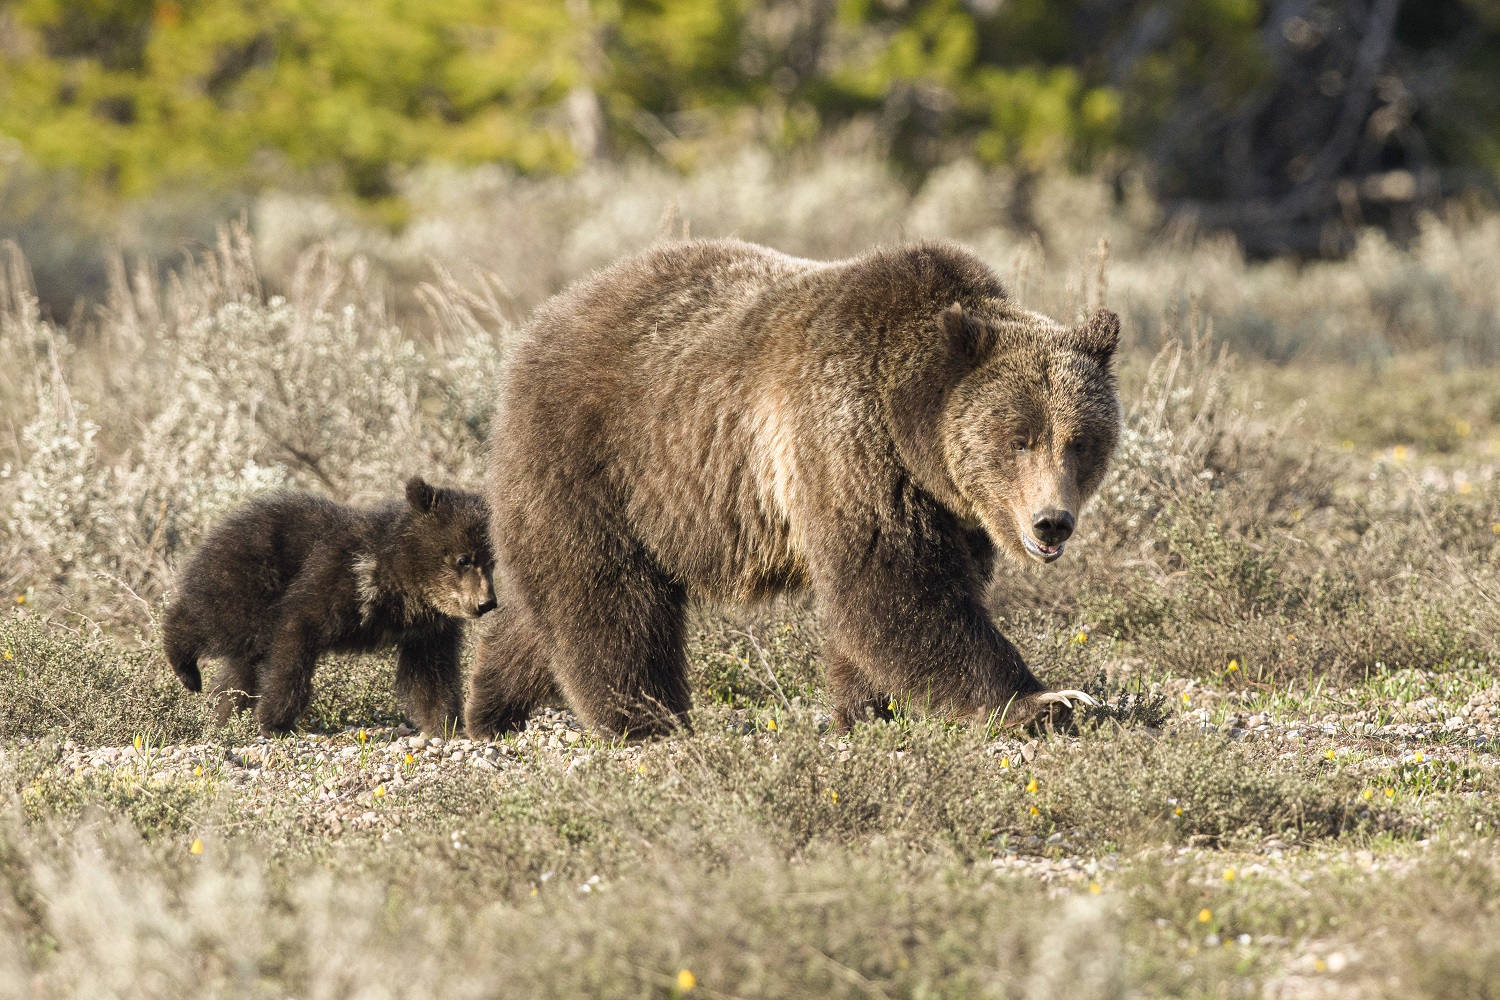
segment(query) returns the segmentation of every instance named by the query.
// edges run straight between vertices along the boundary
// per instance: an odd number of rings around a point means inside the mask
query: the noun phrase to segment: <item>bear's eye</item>
[[[472,558],[466,554],[458,557],[455,561],[455,566],[460,570],[465,570],[471,567],[473,563]]]
[[[1022,453],[1028,450],[1028,444],[1023,440],[1017,439],[1012,441],[1010,447],[1013,452],[1018,453]]]
[[[1074,454],[1083,454],[1087,449],[1087,445],[1085,441],[1081,439],[1072,439],[1066,446],[1069,451]]]

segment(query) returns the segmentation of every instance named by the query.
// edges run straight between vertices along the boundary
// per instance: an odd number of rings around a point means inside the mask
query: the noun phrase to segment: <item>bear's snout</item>
[[[1044,545],[1049,546],[1059,545],[1067,540],[1073,532],[1076,520],[1071,512],[1056,508],[1047,508],[1035,513],[1032,520],[1032,529],[1036,539]]]
[[[497,601],[492,595],[476,607],[475,612],[475,617],[481,617],[485,614],[493,610],[497,607]]]

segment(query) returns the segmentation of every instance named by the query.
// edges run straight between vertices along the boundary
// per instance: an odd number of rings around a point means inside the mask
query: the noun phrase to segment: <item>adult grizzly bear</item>
[[[314,671],[320,655],[331,650],[359,652],[397,646],[396,687],[399,698],[424,729],[439,733],[460,723],[462,618],[480,616],[494,607],[487,507],[480,495],[431,486],[418,477],[406,484],[406,496],[369,508],[347,506],[313,494],[278,490],[252,501],[215,526],[180,575],[177,597],[162,620],[165,654],[177,677],[191,692],[203,689],[199,657],[222,657],[213,692],[220,722],[253,704],[264,735],[288,731],[311,700]]]
[[[1082,506],[1100,484],[1117,439],[1121,416],[1111,364],[1118,337],[1118,319],[1106,310],[1070,329],[1011,304],[994,272],[959,246],[934,242],[881,249],[847,261],[812,262],[732,239],[662,245],[574,285],[539,308],[507,366],[494,426],[489,486],[499,608],[483,625],[465,711],[470,734],[485,737],[523,724],[534,704],[561,694],[585,721],[607,732],[643,735],[669,730],[691,706],[683,645],[687,601],[745,602],[810,586],[826,636],[824,652],[836,721],[843,728],[899,696],[943,712],[1022,723],[1068,709],[1079,692],[1047,692],[988,616],[981,601],[998,549],[1048,563],[1060,556]]]

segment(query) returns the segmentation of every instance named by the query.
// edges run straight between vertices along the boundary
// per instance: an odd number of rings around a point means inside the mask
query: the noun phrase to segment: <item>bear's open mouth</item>
[[[1063,554],[1065,542],[1061,542],[1053,546],[1044,545],[1023,531],[1021,537],[1028,554],[1046,563],[1054,561]]]

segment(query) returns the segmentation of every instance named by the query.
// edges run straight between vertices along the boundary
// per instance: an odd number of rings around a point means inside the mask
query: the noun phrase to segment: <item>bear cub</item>
[[[175,674],[191,692],[202,691],[199,657],[222,659],[211,688],[220,722],[252,706],[264,735],[289,731],[311,700],[313,675],[319,656],[328,651],[362,652],[397,647],[396,691],[404,707],[427,732],[450,731],[461,724],[462,694],[459,660],[464,618],[481,616],[495,606],[487,503],[477,494],[432,486],[416,476],[407,482],[405,499],[392,499],[372,508],[353,507],[307,493],[280,491],[251,502],[215,526],[179,577],[179,595],[164,614],[164,649]]]

